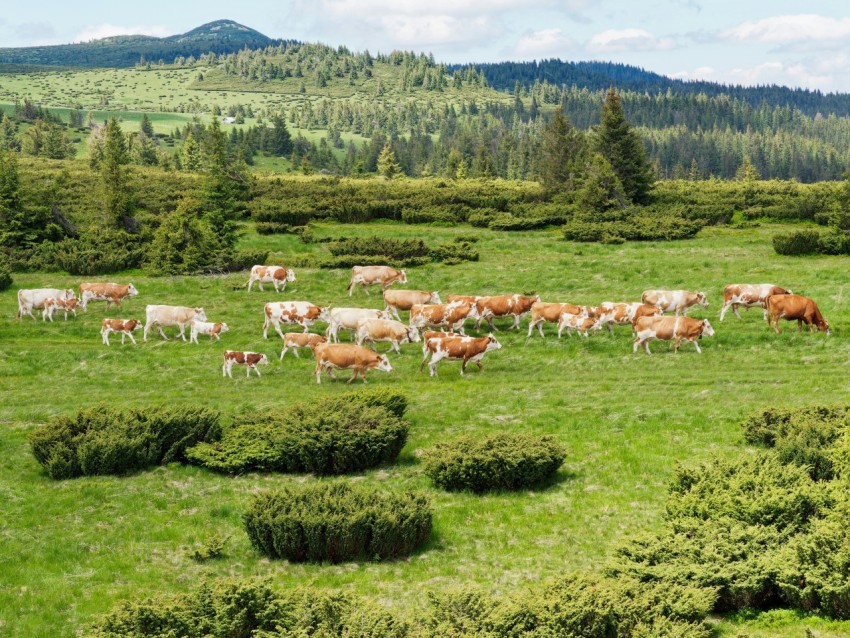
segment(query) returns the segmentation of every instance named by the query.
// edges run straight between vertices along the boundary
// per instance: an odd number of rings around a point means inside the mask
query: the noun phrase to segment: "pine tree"
[[[0,150],[20,150],[20,141],[17,137],[14,124],[8,116],[4,113],[0,122]]]
[[[102,159],[99,166],[101,186],[101,199],[104,212],[110,226],[117,228],[126,228],[129,216],[131,196],[129,178],[126,167],[130,160],[126,140],[117,118],[113,116],[107,123],[104,138]]]
[[[387,179],[391,179],[401,172],[401,166],[397,163],[395,155],[389,144],[385,144],[380,153],[377,160],[377,168],[379,175]]]
[[[148,113],[144,113],[141,120],[140,124],[140,128],[141,132],[145,134],[149,139],[154,140],[154,133],[152,124],[147,114]]]
[[[647,202],[654,180],[643,142],[625,118],[621,101],[616,91],[612,87],[608,92],[603,106],[600,124],[594,130],[597,150],[607,159],[621,183],[626,195],[632,202],[642,204]]]
[[[185,138],[179,154],[180,162],[182,169],[188,171],[196,171],[201,169],[200,146],[190,130]]]
[[[576,181],[580,176],[587,158],[587,145],[584,135],[576,130],[563,113],[562,109],[558,107],[552,120],[548,122],[543,132],[540,156],[539,173],[544,186],[550,189],[571,189],[575,187]]]
[[[205,175],[202,202],[206,212],[205,216],[224,248],[229,249],[235,244],[237,233],[236,219],[244,208],[244,202],[250,194],[250,180],[247,167],[243,161],[228,154],[226,133],[222,132],[218,118],[213,118],[205,130],[201,143],[201,166]]]
[[[581,216],[593,219],[610,210],[618,208],[624,208],[626,204],[626,197],[623,186],[614,171],[611,165],[604,156],[595,152],[588,162],[586,172],[586,176],[577,192],[576,200],[581,212]]]

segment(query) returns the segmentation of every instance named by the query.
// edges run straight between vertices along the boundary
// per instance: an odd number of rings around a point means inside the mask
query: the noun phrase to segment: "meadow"
[[[196,467],[174,464],[126,477],[90,477],[58,482],[48,478],[31,455],[26,436],[50,418],[101,402],[115,406],[199,403],[231,415],[350,391],[344,382],[315,384],[312,357],[277,359],[282,344],[278,337],[262,338],[262,304],[274,299],[303,299],[324,304],[382,307],[381,294],[346,296],[349,271],[299,269],[284,293],[246,291],[247,272],[225,276],[153,278],[136,271],[108,277],[110,281],[133,282],[141,294],[109,317],[143,318],[145,303],[203,305],[210,320],[227,322],[231,328],[220,344],[162,341],[152,333],[147,344],[102,346],[98,329],[104,306],[96,304],[76,319],[51,323],[15,319],[17,287],[77,287],[82,279],[61,274],[16,274],[14,287],[0,295],[0,633],[12,636],[70,636],[122,600],[193,588],[203,578],[227,575],[264,576],[280,587],[310,585],[360,594],[412,614],[424,601],[424,592],[473,582],[504,596],[571,571],[598,571],[623,537],[659,527],[669,478],[675,464],[743,450],[739,420],[762,407],[846,402],[850,383],[850,302],[847,298],[849,257],[784,258],[773,253],[770,237],[789,228],[772,224],[746,229],[707,227],[695,239],[672,243],[578,244],[560,240],[556,231],[503,233],[466,227],[430,227],[385,224],[317,225],[315,235],[417,237],[432,245],[460,235],[477,235],[481,261],[452,266],[430,265],[408,270],[409,287],[470,294],[537,293],[545,300],[587,304],[638,299],[645,288],[683,288],[706,291],[711,305],[690,315],[709,318],[718,335],[702,340],[702,356],[687,344],[674,356],[671,344],[654,342],[652,356],[633,354],[630,330],[557,340],[549,324],[546,339],[526,339],[527,319],[521,332],[497,332],[504,348],[484,358],[484,370],[459,377],[459,363],[441,363],[436,379],[419,373],[420,345],[405,345],[400,356],[390,355],[394,372],[369,374],[369,386],[401,388],[410,396],[411,435],[398,463],[350,479],[391,490],[413,489],[428,492],[434,504],[434,531],[426,547],[405,561],[302,566],[263,558],[250,547],[240,520],[250,494],[270,487],[318,479],[310,476],[267,475],[221,476]],[[477,495],[437,491],[420,470],[419,452],[450,436],[496,431],[553,434],[568,448],[567,460],[553,485],[532,492]],[[816,299],[834,334],[800,334],[787,322],[778,336],[768,330],[758,308],[717,321],[724,284],[772,282]],[[850,636],[850,625],[780,611],[718,619],[718,634],[761,636]],[[239,247],[270,249],[269,264],[324,251],[322,244],[304,244],[292,235],[260,236],[248,231]],[[272,360],[259,377],[221,378],[221,353],[225,348],[264,351]],[[222,558],[198,564],[189,553],[216,534],[228,538]]]

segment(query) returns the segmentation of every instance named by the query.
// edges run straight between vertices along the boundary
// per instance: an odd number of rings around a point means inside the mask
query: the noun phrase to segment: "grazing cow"
[[[410,342],[420,342],[419,331],[398,321],[385,319],[362,319],[358,324],[356,335],[356,345],[363,345],[364,340],[374,345],[375,342],[389,342],[396,353],[400,353],[400,344]]]
[[[769,326],[772,322],[774,333],[779,334],[778,319],[797,320],[798,324],[798,331],[801,332],[803,322],[807,323],[810,332],[814,331],[815,325],[819,331],[825,331],[826,335],[830,334],[829,325],[820,312],[816,303],[813,299],[799,295],[791,294],[776,294],[768,297],[766,302],[769,315]]]
[[[634,331],[634,325],[637,319],[644,316],[659,316],[663,314],[662,310],[653,305],[636,302],[614,303],[616,302],[603,302],[598,306],[599,312],[599,324],[605,326],[610,334],[613,333],[611,325],[631,325]]]
[[[257,282],[260,291],[264,291],[263,283],[273,283],[276,292],[284,291],[287,282],[295,282],[296,278],[294,270],[285,268],[280,266],[268,266],[256,265],[252,267],[247,287],[250,292],[254,283]]]
[[[313,348],[318,344],[327,342],[326,338],[321,335],[310,333],[296,333],[288,332],[283,335],[284,346],[279,357],[281,361],[288,349],[292,348],[296,357],[300,357],[298,349],[306,347]]]
[[[441,327],[447,327],[452,331],[456,331],[463,335],[464,331],[463,325],[467,319],[474,319],[478,318],[476,306],[467,302],[453,302],[445,304],[429,304],[425,305],[417,304],[411,308],[409,325],[413,328],[419,329]]]
[[[558,333],[558,338],[561,338],[563,330],[567,329],[569,337],[573,331],[576,331],[587,339],[589,330],[597,331],[601,329],[601,324],[599,320],[583,315],[578,315],[567,312],[563,312],[560,317],[557,325]]]
[[[391,314],[383,310],[363,308],[334,308],[330,310],[330,317],[326,334],[330,342],[335,343],[339,341],[338,334],[340,329],[349,330],[352,336],[357,329],[360,321],[364,319],[392,319]]]
[[[32,313],[32,310],[42,310],[47,299],[51,299],[63,300],[76,297],[72,289],[55,289],[45,288],[43,289],[20,289],[17,294],[18,304],[18,308],[17,319],[22,319],[23,315],[28,314],[33,320],[37,320]]]
[[[724,303],[720,313],[721,323],[730,307],[737,318],[741,318],[738,309],[740,305],[747,309],[758,306],[763,308],[763,320],[768,321],[768,314],[766,301],[768,297],[777,294],[792,294],[792,292],[771,284],[732,284],[724,287]]]
[[[422,345],[423,357],[428,353],[427,345],[427,341],[433,338],[454,337],[473,338],[455,332],[437,331],[423,331],[422,336],[423,347]]]
[[[665,340],[675,340],[674,352],[677,352],[681,341],[685,340],[693,343],[698,353],[702,353],[697,340],[705,336],[713,336],[715,333],[708,320],[701,320],[685,317],[648,316],[639,318],[635,324],[635,336],[633,348],[633,353],[637,352],[639,346],[643,346],[647,354],[651,354],[648,344],[652,339]]]
[[[486,320],[492,330],[496,330],[493,324],[493,318],[511,316],[515,319],[510,329],[515,329],[519,327],[522,317],[530,312],[533,304],[540,301],[540,296],[528,296],[517,294],[480,297],[476,302],[476,306],[479,317],[476,325],[478,329],[482,320]]]
[[[71,297],[64,299],[49,298],[45,300],[42,315],[44,322],[48,319],[52,322],[53,320],[53,313],[57,310],[64,310],[64,319],[67,320],[68,312],[71,312],[76,318],[76,309],[79,300],[75,297]]]
[[[227,323],[214,323],[197,320],[190,321],[190,342],[198,343],[197,338],[199,334],[205,334],[210,336],[210,341],[216,341],[220,340],[220,334],[230,331]]]
[[[103,318],[101,325],[101,330],[102,340],[105,345],[109,346],[109,334],[112,332],[121,333],[121,342],[123,346],[125,341],[125,337],[129,337],[133,344],[137,344],[131,332],[142,328],[142,323],[134,319],[129,320],[111,319]]]
[[[398,312],[400,310],[409,311],[414,304],[439,304],[441,301],[438,292],[434,292],[418,290],[396,290],[388,289],[383,292],[385,304],[385,311],[390,312],[394,315],[396,319],[400,319]]]
[[[84,311],[87,312],[87,304],[91,301],[106,301],[106,310],[109,310],[110,305],[114,304],[120,307],[123,299],[129,297],[138,295],[138,292],[132,283],[125,285],[121,285],[113,283],[81,283],[80,290],[81,305]]]
[[[180,338],[185,342],[185,327],[194,320],[206,322],[207,318],[203,308],[199,308],[165,305],[146,305],[146,319],[143,336],[143,340],[147,342],[150,329],[156,325],[163,339],[169,340],[161,328],[168,326],[178,326]]]
[[[317,321],[330,322],[329,307],[321,307],[306,301],[286,301],[284,302],[274,302],[266,303],[264,307],[264,314],[263,337],[268,340],[267,332],[269,325],[273,325],[277,333],[283,338],[283,333],[280,328],[280,324],[289,325],[293,324],[300,325],[305,333]]]
[[[351,296],[357,284],[361,284],[367,295],[369,295],[368,286],[376,284],[380,284],[383,291],[396,282],[407,283],[407,278],[404,270],[400,270],[387,266],[353,266],[351,280],[347,288],[349,296]]]
[[[259,353],[244,351],[234,351],[226,350],[224,353],[224,359],[222,367],[222,375],[232,378],[232,368],[234,364],[239,365],[246,365],[246,377],[250,377],[250,373],[252,369],[256,372],[258,377],[261,375],[256,365],[269,365],[268,357],[263,353]]]
[[[663,312],[667,312],[674,311],[677,317],[681,314],[686,316],[689,308],[694,305],[698,304],[704,307],[709,306],[706,296],[704,292],[692,292],[684,290],[645,290],[642,294],[642,303],[657,306]]]
[[[455,303],[462,302],[469,303],[473,305],[480,299],[480,296],[470,295],[466,295],[452,294],[447,297],[446,303]]]
[[[433,337],[425,341],[426,351],[420,367],[421,372],[427,360],[429,367],[429,377],[437,376],[436,366],[442,359],[457,360],[463,360],[460,372],[463,376],[467,365],[470,361],[476,363],[480,371],[484,368],[481,361],[486,352],[493,350],[501,349],[501,345],[492,334],[485,337],[473,338],[475,337],[455,336]]]
[[[336,381],[336,376],[333,371],[352,368],[354,373],[347,383],[351,383],[357,378],[358,374],[362,376],[363,382],[366,383],[366,371],[374,369],[386,372],[392,372],[392,367],[387,357],[362,346],[350,344],[337,344],[326,343],[314,345],[313,350],[316,360],[315,374],[317,383],[321,383],[321,373],[323,369]]]
[[[587,316],[587,307],[579,306],[567,303],[534,302],[531,307],[531,319],[527,336],[530,338],[536,326],[541,337],[544,337],[543,328],[543,322],[558,323],[562,313],[568,313],[576,315],[583,315]]]

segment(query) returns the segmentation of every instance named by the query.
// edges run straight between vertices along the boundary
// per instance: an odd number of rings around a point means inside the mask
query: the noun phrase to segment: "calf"
[[[351,344],[337,344],[325,343],[314,346],[313,350],[316,360],[315,374],[317,383],[321,384],[321,373],[323,369],[336,381],[336,377],[333,371],[337,369],[353,369],[353,374],[347,383],[351,383],[357,378],[358,374],[362,376],[363,382],[366,383],[366,371],[375,369],[387,372],[392,372],[392,367],[386,356],[375,352],[365,347]]]
[[[635,325],[635,336],[633,348],[633,353],[637,352],[639,346],[643,346],[647,354],[651,354],[649,349],[648,342],[654,339],[663,340],[675,340],[674,352],[677,352],[681,341],[685,340],[693,343],[698,353],[702,353],[697,340],[705,336],[713,336],[715,333],[708,320],[699,320],[686,317],[677,317],[651,316],[638,319]]]
[[[432,337],[425,342],[426,352],[420,367],[420,373],[430,354],[429,369],[429,377],[437,376],[436,365],[443,359],[463,361],[460,372],[463,376],[467,365],[470,361],[475,362],[480,371],[484,369],[481,360],[486,353],[492,350],[496,350],[502,347],[492,334],[485,337],[476,338],[472,337],[456,336]]]
[[[206,321],[207,317],[203,308],[198,308],[164,305],[146,305],[146,320],[143,334],[143,338],[146,343],[151,327],[157,327],[163,339],[169,340],[161,328],[165,326],[176,326],[179,330],[179,335],[183,341],[186,341],[185,334],[185,327],[190,324],[193,320]]]
[[[268,266],[256,265],[252,267],[247,286],[248,291],[250,292],[254,283],[257,282],[260,291],[263,291],[263,283],[273,283],[276,292],[280,292],[284,290],[287,282],[296,282],[295,271],[279,266]]]
[[[356,335],[356,345],[363,345],[364,341],[374,344],[376,342],[389,342],[396,353],[400,353],[400,344],[410,342],[420,342],[418,329],[407,326],[398,321],[383,319],[362,319],[358,324]]]
[[[224,359],[222,367],[222,375],[232,378],[232,368],[234,364],[239,365],[246,365],[246,377],[249,377],[252,369],[256,372],[258,377],[261,376],[257,365],[268,365],[269,362],[267,356],[263,353],[259,353],[243,351],[234,351],[226,350],[224,353]]]
[[[101,323],[101,330],[102,340],[105,345],[109,346],[109,334],[112,332],[121,333],[121,342],[123,346],[125,341],[125,337],[129,337],[133,344],[136,345],[132,332],[142,328],[142,323],[134,319],[129,320],[111,319],[104,318]]]
[[[197,320],[193,320],[190,324],[190,342],[198,343],[197,338],[199,334],[205,334],[210,336],[210,341],[216,341],[220,340],[220,334],[230,331],[227,323],[213,323]]]
[[[376,284],[380,284],[384,291],[391,285],[396,282],[403,283],[407,283],[407,278],[404,270],[400,270],[387,266],[353,266],[351,279],[347,289],[349,296],[351,296],[357,284],[361,284],[367,295],[369,294],[368,290],[368,286]]]
[[[770,317],[769,322],[772,326],[775,333],[779,335],[778,319],[797,320],[798,324],[798,331],[801,332],[803,321],[807,324],[811,333],[816,326],[818,330],[823,331],[829,336],[830,332],[828,323],[823,317],[816,303],[813,299],[799,295],[791,294],[777,294],[768,297],[766,303]]]
[[[296,357],[300,357],[299,353],[299,349],[305,347],[314,348],[317,344],[326,343],[326,338],[320,335],[311,333],[296,333],[288,332],[283,335],[283,340],[284,346],[279,357],[281,361],[288,349],[292,348]]]
[[[574,330],[586,338],[590,330],[598,330],[602,328],[599,320],[583,315],[577,315],[567,312],[561,314],[558,323],[558,338],[561,338],[563,330],[567,329],[569,337]]]
[[[33,320],[37,320],[32,313],[32,310],[43,310],[45,301],[50,298],[63,300],[75,297],[73,289],[53,289],[45,288],[43,289],[19,289],[17,293],[18,306],[17,319],[22,319],[23,315],[28,314]]]
[[[418,329],[440,327],[447,327],[452,331],[458,331],[462,336],[464,332],[464,324],[467,319],[474,319],[478,317],[476,306],[467,302],[453,302],[445,304],[428,304],[424,305],[416,304],[411,308],[409,326]]]
[[[330,342],[338,342],[338,334],[340,329],[344,329],[349,330],[352,336],[357,329],[359,322],[363,319],[391,319],[391,315],[387,312],[382,310],[362,308],[334,308],[330,310],[330,317],[326,334]]]
[[[416,304],[439,304],[441,301],[438,292],[434,291],[410,290],[396,290],[388,289],[383,292],[385,304],[385,311],[390,312],[394,315],[396,319],[400,320],[398,312],[400,310],[408,311]]]
[[[739,306],[749,309],[751,307],[763,307],[763,320],[768,321],[767,298],[777,294],[792,294],[792,292],[771,284],[731,284],[724,287],[724,303],[720,313],[720,321],[723,321],[726,313],[731,307],[736,317],[740,319],[741,317],[738,311]]]
[[[53,313],[57,310],[64,310],[64,319],[67,320],[68,312],[71,312],[76,318],[76,309],[79,300],[75,297],[71,297],[65,299],[49,298],[45,300],[42,315],[44,322],[48,319],[52,322],[53,320]]]
[[[567,313],[587,316],[587,307],[564,303],[535,302],[531,307],[531,319],[527,337],[530,339],[536,326],[541,337],[544,337],[543,328],[543,322],[555,323],[559,323],[562,313]]]
[[[138,292],[132,283],[126,285],[122,285],[113,283],[81,283],[80,288],[81,306],[86,313],[89,301],[106,301],[106,311],[113,304],[120,306],[123,299],[129,297],[138,295]]]
[[[264,311],[263,337],[268,340],[268,326],[273,325],[276,331],[283,339],[284,335],[280,328],[280,324],[289,325],[294,324],[302,327],[305,334],[316,321],[330,322],[329,308],[321,307],[306,301],[286,301],[265,303]]]
[[[656,306],[637,302],[625,303],[603,302],[598,306],[600,325],[604,325],[610,334],[614,333],[610,325],[631,325],[633,330],[635,322],[641,317],[646,316],[659,316],[664,313]]]
[[[645,290],[642,295],[642,303],[657,306],[663,312],[675,312],[676,316],[682,315],[686,316],[689,308],[694,305],[699,305],[705,307],[709,306],[706,296],[704,292],[692,292],[684,290]]]
[[[530,312],[533,304],[540,301],[540,296],[528,296],[517,294],[511,295],[501,295],[481,297],[476,301],[476,306],[479,316],[476,326],[478,328],[482,320],[486,320],[491,330],[495,330],[493,323],[493,318],[512,316],[514,321],[510,329],[515,329],[519,327],[522,317]]]

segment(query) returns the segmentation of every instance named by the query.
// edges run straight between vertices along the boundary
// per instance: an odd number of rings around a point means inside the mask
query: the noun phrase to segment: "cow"
[[[427,331],[428,330],[422,332],[422,339],[423,347],[422,345],[423,357],[427,354],[428,350],[427,345],[427,341],[432,338],[455,337],[461,337],[470,339],[475,337],[466,336],[456,332],[436,331]]]
[[[478,329],[482,320],[486,320],[492,330],[496,330],[493,324],[493,318],[511,316],[515,320],[509,329],[515,329],[519,327],[522,317],[530,312],[533,304],[540,301],[540,296],[529,296],[517,294],[503,295],[481,297],[476,301],[476,306],[479,317],[476,325]]]
[[[830,334],[829,325],[820,312],[816,303],[813,299],[799,295],[791,294],[778,294],[767,297],[766,303],[769,316],[768,321],[772,326],[775,333],[779,335],[778,319],[797,320],[798,324],[798,331],[802,332],[802,323],[805,322],[809,327],[810,332],[814,331],[815,325],[819,331],[824,331],[826,335]]]
[[[316,361],[315,374],[317,383],[321,384],[321,373],[323,369],[336,381],[336,376],[333,371],[344,369],[353,369],[353,374],[347,383],[351,383],[357,378],[358,374],[362,376],[363,382],[366,383],[366,371],[374,369],[386,372],[392,372],[392,366],[386,356],[375,352],[365,347],[352,344],[342,344],[322,343],[314,346],[313,350]]]
[[[330,322],[329,308],[321,307],[306,301],[286,301],[265,303],[264,311],[263,338],[268,339],[268,326],[272,324],[277,332],[283,339],[284,335],[280,328],[280,324],[289,325],[293,324],[301,326],[305,334],[316,321]]]
[[[667,312],[674,311],[677,317],[681,314],[686,316],[688,309],[692,306],[697,304],[705,307],[709,306],[706,296],[704,292],[692,292],[684,290],[645,290],[642,294],[642,303],[656,306],[663,312]]]
[[[457,303],[462,302],[469,303],[473,305],[480,299],[480,296],[472,295],[468,295],[452,294],[447,297],[446,303]]]
[[[438,292],[434,291],[410,290],[396,290],[388,289],[383,292],[383,296],[385,303],[385,311],[390,312],[394,315],[396,319],[400,320],[398,312],[400,310],[409,311],[414,304],[439,304],[441,301]]]
[[[662,310],[654,305],[637,302],[624,302],[620,303],[610,302],[603,302],[597,307],[599,311],[599,321],[601,326],[605,326],[611,335],[613,332],[611,325],[631,325],[634,331],[634,325],[637,319],[644,316],[659,316],[663,314]]]
[[[589,330],[597,330],[601,329],[601,324],[599,320],[583,315],[578,315],[567,312],[563,312],[560,316],[557,327],[557,335],[560,340],[564,329],[567,329],[569,337],[571,332],[576,331],[587,339]]]
[[[65,300],[75,297],[75,292],[71,289],[57,289],[43,288],[41,289],[19,289],[17,293],[18,305],[17,319],[22,319],[23,315],[28,314],[33,320],[37,320],[32,313],[32,310],[43,310],[45,301],[49,299]]]
[[[299,352],[299,348],[308,347],[312,349],[316,345],[327,341],[325,337],[321,335],[310,333],[298,333],[288,332],[283,334],[283,341],[284,345],[279,358],[281,361],[288,349],[292,348],[296,357],[300,357]]]
[[[501,349],[501,345],[492,334],[485,337],[446,336],[442,337],[433,337],[425,341],[426,352],[420,367],[420,373],[428,360],[429,370],[429,377],[437,376],[436,366],[442,359],[455,360],[462,360],[460,374],[464,375],[466,367],[470,361],[476,363],[480,371],[484,369],[481,360],[486,353],[492,350]]]
[[[733,284],[725,286],[723,293],[724,301],[720,314],[721,323],[730,307],[737,318],[741,318],[738,309],[740,305],[747,309],[754,307],[763,307],[763,320],[768,321],[768,313],[766,301],[768,297],[777,294],[792,294],[792,292],[772,284]]]
[[[112,332],[121,333],[121,342],[123,346],[125,341],[125,337],[129,337],[133,344],[137,345],[132,332],[141,328],[143,323],[134,319],[128,320],[112,319],[104,318],[101,323],[101,332],[102,340],[105,345],[109,346],[109,334]]]
[[[715,333],[708,320],[701,320],[680,316],[669,317],[661,316],[646,316],[638,319],[635,324],[635,336],[633,348],[633,353],[637,352],[639,346],[643,346],[647,354],[651,354],[648,344],[652,339],[665,340],[675,340],[674,352],[678,352],[680,341],[685,340],[693,343],[697,352],[702,353],[697,340],[705,336],[713,336]]]
[[[463,325],[467,319],[474,319],[478,318],[476,306],[467,302],[453,302],[444,304],[416,304],[411,308],[409,326],[418,329],[440,327],[447,327],[452,331],[458,331],[461,335],[465,334]]]
[[[403,284],[407,283],[407,277],[404,270],[400,270],[387,266],[353,266],[351,280],[346,290],[351,297],[357,284],[361,284],[367,295],[369,295],[368,286],[376,284],[380,284],[383,292],[394,283],[398,282]]]
[[[223,357],[224,359],[222,367],[222,375],[232,378],[232,368],[234,364],[241,365],[246,365],[246,377],[250,377],[250,373],[253,368],[259,378],[261,375],[257,366],[260,365],[269,365],[268,357],[263,353],[259,353],[244,351],[236,351],[226,350]]]
[[[359,322],[363,319],[392,319],[391,314],[383,310],[363,308],[334,308],[330,310],[330,318],[326,332],[326,336],[330,342],[335,343],[339,341],[338,334],[340,329],[344,329],[349,330],[352,335],[357,330]]]
[[[149,331],[153,326],[157,327],[163,339],[169,340],[161,328],[168,326],[177,326],[179,330],[179,337],[186,342],[185,327],[190,324],[193,320],[206,321],[207,318],[203,308],[199,308],[165,305],[146,305],[146,320],[142,339],[147,343]]]
[[[45,299],[42,315],[44,322],[48,319],[52,322],[53,320],[53,313],[58,310],[64,310],[64,319],[67,320],[68,312],[71,312],[76,318],[76,309],[79,300],[75,297],[72,297],[64,299],[51,298]]]
[[[377,342],[389,342],[396,353],[400,353],[400,344],[408,342],[420,342],[420,337],[417,329],[406,325],[398,321],[385,319],[363,319],[358,323],[356,335],[356,345],[363,345],[364,341],[373,344]]]
[[[536,302],[531,307],[531,319],[527,337],[531,339],[535,326],[537,328],[541,337],[544,337],[543,328],[543,322],[558,323],[562,313],[567,313],[587,316],[587,307],[564,303]]]
[[[286,282],[296,282],[295,271],[279,266],[271,266],[253,265],[247,285],[248,292],[250,292],[254,283],[257,282],[260,291],[263,291],[263,283],[273,283],[276,292],[281,292],[285,290]]]
[[[197,319],[190,322],[190,343],[194,343],[198,344],[198,334],[205,334],[210,336],[210,341],[216,341],[220,340],[220,334],[230,331],[227,323],[215,323],[202,321]]]
[[[114,304],[120,307],[123,299],[129,297],[138,295],[138,292],[132,283],[125,285],[121,285],[113,283],[82,283],[80,286],[80,293],[81,305],[84,311],[87,312],[87,306],[90,301],[106,301],[106,306],[105,310],[109,310],[110,306]]]

